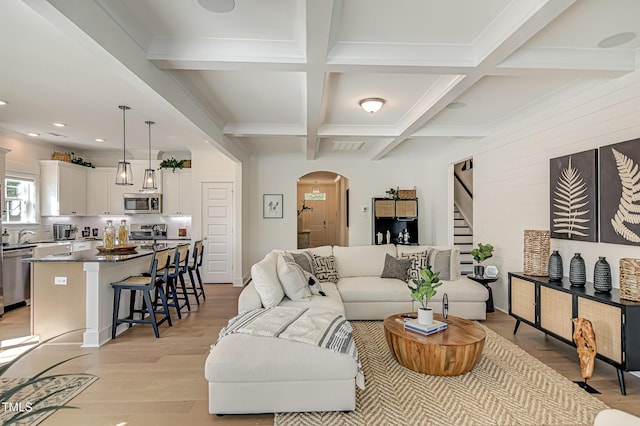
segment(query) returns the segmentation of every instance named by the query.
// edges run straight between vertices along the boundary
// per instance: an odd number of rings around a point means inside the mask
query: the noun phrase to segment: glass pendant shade
[[[133,176],[130,162],[122,161],[118,162],[116,177],[116,184],[121,185],[133,185]]]
[[[144,189],[157,189],[155,173],[155,170],[151,169],[145,169],[144,176],[143,190]]]
[[[119,107],[123,112],[123,160],[118,162],[116,177],[116,185],[133,185],[133,175],[131,165],[130,163],[126,161],[126,111],[131,108],[127,106],[121,105]]]
[[[157,189],[155,171],[151,166],[151,125],[156,123],[152,121],[145,121],[149,128],[149,142],[148,147],[149,151],[148,155],[149,167],[145,169],[144,176],[144,180],[142,188],[145,189]]]

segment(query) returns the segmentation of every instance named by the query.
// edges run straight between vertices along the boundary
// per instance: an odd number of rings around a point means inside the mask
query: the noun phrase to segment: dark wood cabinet
[[[382,244],[387,244],[386,235],[388,230],[390,234],[390,243],[416,245],[418,244],[418,199],[401,199],[397,200],[385,198],[373,198],[372,203],[372,244],[380,244],[377,236],[379,232],[382,236]],[[409,236],[407,243],[403,237],[406,231]]]
[[[620,298],[618,289],[614,289],[609,293],[596,293],[591,283],[587,283],[585,287],[572,287],[567,277],[557,282],[549,281],[548,277],[537,277],[516,273],[509,273],[509,314],[517,320],[514,330],[514,335],[522,321],[550,335],[575,347],[573,340],[573,318],[581,317],[589,320],[592,324],[595,334],[598,358],[616,367],[621,393],[626,395],[623,371],[640,371],[640,303],[626,300]]]

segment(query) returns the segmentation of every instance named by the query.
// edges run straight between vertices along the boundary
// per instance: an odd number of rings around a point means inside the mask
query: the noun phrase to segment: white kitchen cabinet
[[[73,215],[86,215],[86,194],[87,174],[88,168],[70,163],[52,160],[40,160],[41,198],[41,216],[48,216]]]
[[[2,215],[1,216],[1,220],[2,222],[6,221],[6,215],[5,190],[5,183],[6,161],[6,154],[10,151],[0,148],[0,180],[1,178],[0,187],[0,203]]]
[[[104,167],[99,167],[89,171],[87,178],[87,215],[117,215],[124,214],[123,193],[130,191],[131,186],[115,185],[116,168]]]
[[[191,170],[178,169],[174,172],[167,170],[163,170],[162,174],[163,200],[163,214],[172,215],[192,215],[192,210],[191,205],[193,201],[192,199],[193,193],[192,187],[193,187]]]

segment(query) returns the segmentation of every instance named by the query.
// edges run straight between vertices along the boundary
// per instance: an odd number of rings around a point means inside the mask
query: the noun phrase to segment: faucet
[[[35,232],[24,228],[19,231],[18,236],[17,244],[20,244],[21,242],[22,237],[25,235],[35,235]]]

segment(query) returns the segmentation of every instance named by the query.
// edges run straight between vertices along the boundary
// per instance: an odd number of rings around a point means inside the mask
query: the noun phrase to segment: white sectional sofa
[[[215,414],[314,411],[347,411],[355,409],[355,380],[358,364],[349,356],[302,343],[267,337],[232,334],[224,337],[212,348],[205,365],[205,376],[209,383],[209,412]],[[331,260],[335,265],[336,278],[331,271],[327,272],[336,282],[321,282],[324,295],[315,294],[297,301],[286,297],[282,278],[281,250],[273,250],[252,267],[252,282],[245,287],[238,300],[238,311],[243,312],[263,307],[282,306],[326,309],[340,313],[350,320],[381,320],[396,313],[416,310],[405,281],[395,278],[382,278],[390,272],[385,266],[388,255],[398,259],[407,256],[421,257],[415,253],[438,253],[439,265],[447,278],[429,305],[440,313],[442,295],[447,292],[450,314],[471,319],[485,319],[488,290],[482,285],[459,275],[459,248],[453,247],[376,245],[372,246],[332,247],[328,246],[310,249],[307,253]],[[304,254],[305,250],[291,250],[297,254]]]
[[[443,284],[429,305],[436,312],[441,313],[442,297],[446,292],[448,296],[450,314],[473,320],[486,320],[486,301],[489,297],[488,290],[482,285],[459,274],[459,248],[452,246],[408,246],[388,244],[388,245],[354,246],[347,247],[327,246],[309,249],[310,253],[319,256],[334,256],[338,278],[337,283],[325,282],[321,284],[328,297],[314,295],[307,301],[293,301],[282,294],[282,299],[275,305],[310,307],[322,307],[342,312],[348,320],[382,320],[388,316],[400,312],[415,311],[417,307],[412,300],[406,282],[395,278],[381,278],[386,256],[401,257],[432,250],[443,252],[450,251],[449,264],[449,279],[442,279]],[[261,298],[259,287],[269,287],[279,282],[276,267],[279,253],[283,250],[274,250],[266,255],[262,260],[252,267],[252,280],[241,293],[238,302],[238,311],[241,312],[266,306]],[[292,253],[299,253],[304,250],[291,250]]]

